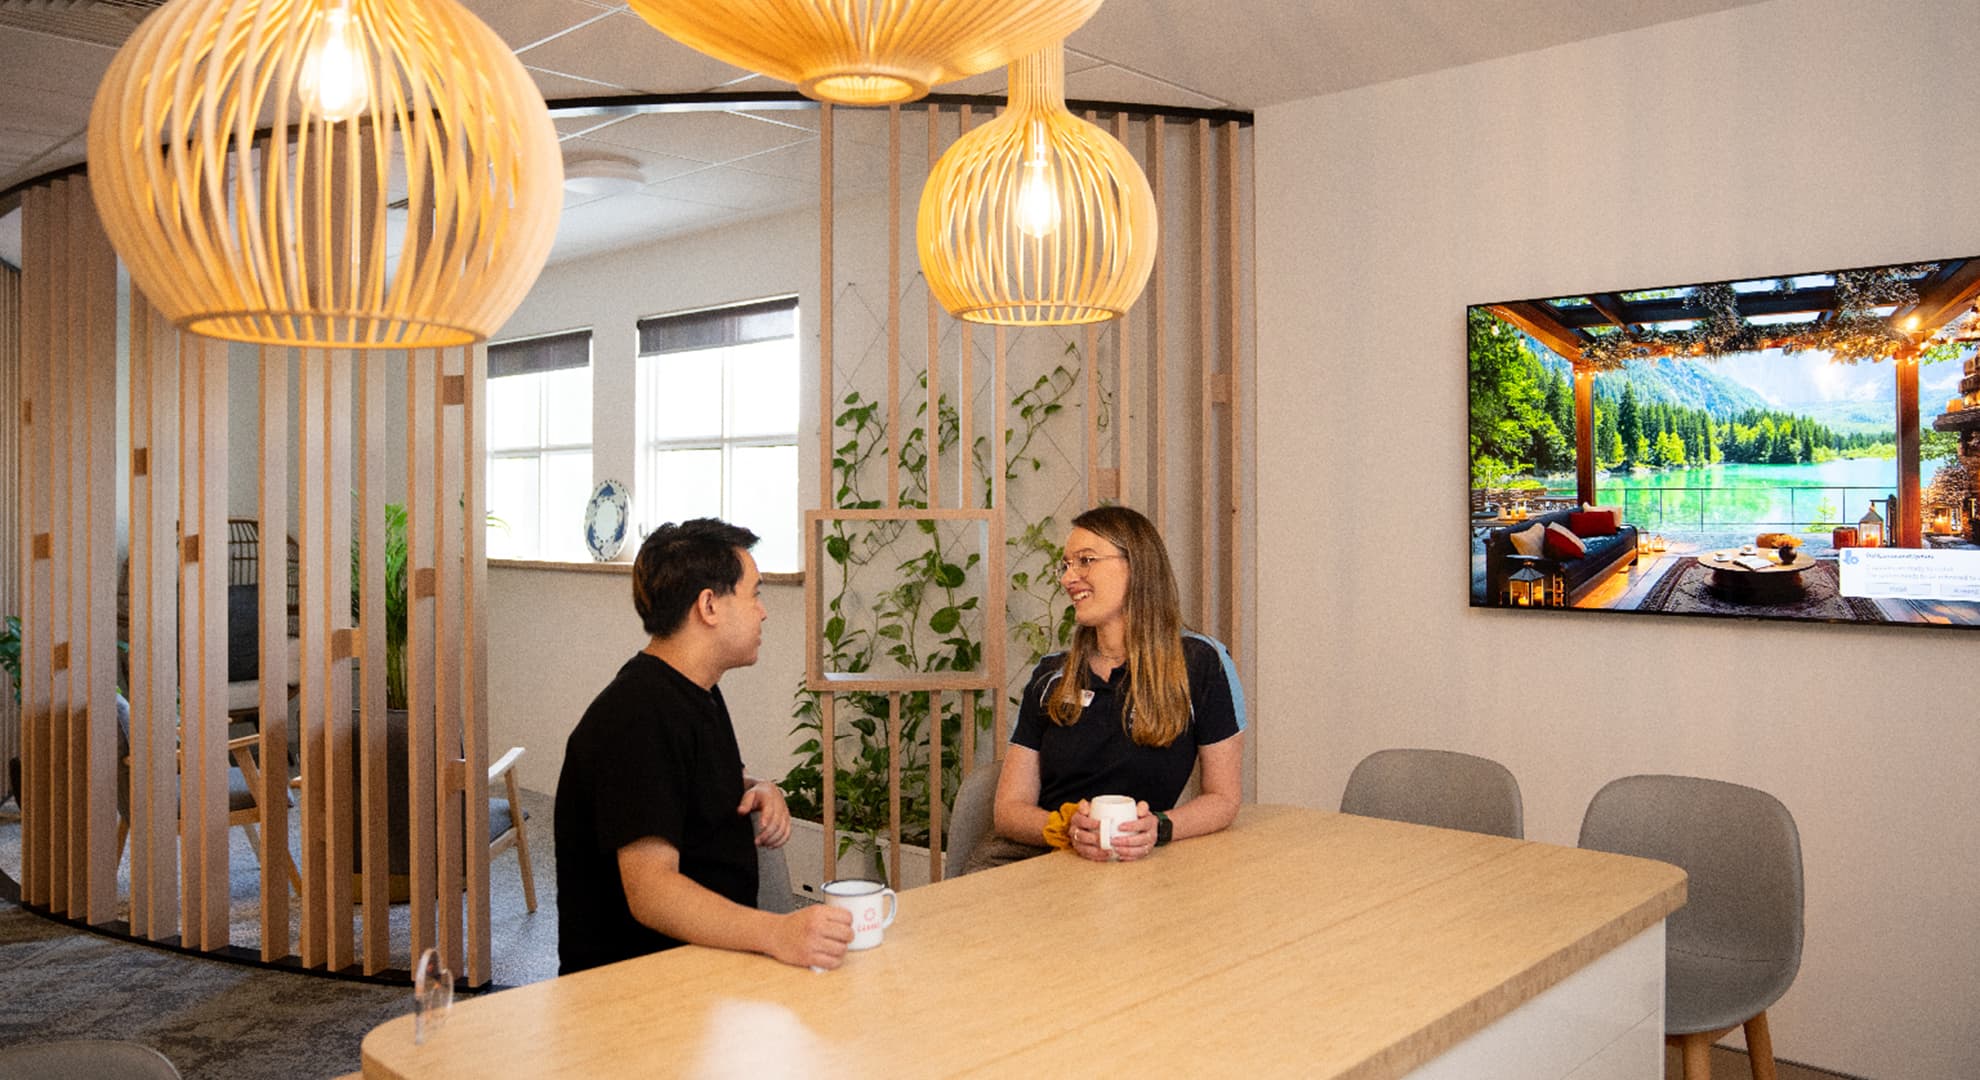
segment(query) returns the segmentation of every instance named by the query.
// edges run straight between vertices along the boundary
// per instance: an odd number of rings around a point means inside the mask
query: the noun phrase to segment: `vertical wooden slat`
[[[900,887],[901,835],[901,722],[902,694],[898,692],[888,693],[888,743],[889,753],[888,776],[889,837],[891,848],[888,869],[889,885],[897,891]]]
[[[1100,437],[1101,395],[1098,354],[1100,331],[1098,324],[1089,322],[1083,329],[1082,376],[1086,388],[1085,429],[1085,507],[1097,506],[1106,496],[1101,476]],[[1086,121],[1097,126],[1098,116],[1097,111],[1089,110],[1085,114]]]
[[[1151,423],[1153,431],[1147,517],[1164,533],[1168,531],[1167,508],[1167,484],[1168,408],[1165,252],[1158,251],[1148,288],[1151,299],[1151,341],[1148,365],[1152,372],[1152,396]],[[1147,162],[1152,191],[1159,218],[1164,207],[1165,120],[1159,113],[1149,120]]]
[[[85,614],[83,631],[88,724],[86,733],[86,917],[93,925],[109,922],[116,916],[118,851],[117,606],[118,587],[117,476],[121,463],[117,457],[117,259],[94,211],[86,178],[78,178],[72,188],[71,246],[83,263],[81,302],[85,307],[80,369],[86,452],[83,492],[85,503],[78,530],[84,548],[81,604]]]
[[[932,690],[927,693],[927,711],[930,749],[929,762],[929,879],[932,884],[942,879],[944,803],[943,768],[943,718],[941,693]]]
[[[365,352],[359,361],[357,413],[360,453],[357,464],[359,601],[357,639],[360,643],[357,753],[361,834],[357,840],[362,872],[362,964],[365,975],[376,974],[388,965],[389,860],[388,812],[385,572],[385,355]]]
[[[926,325],[927,455],[925,474],[927,478],[927,505],[932,508],[939,507],[942,502],[940,439],[941,435],[940,392],[942,384],[938,320],[939,303],[931,292],[924,291],[924,301]],[[939,105],[929,105],[926,110],[926,152],[928,171],[932,172],[939,159],[940,143],[939,123],[941,110]],[[968,447],[960,447],[965,458]],[[933,804],[939,807],[938,797]],[[959,500],[958,506],[967,505]]]
[[[291,947],[290,909],[289,802],[288,688],[289,654],[289,567],[288,528],[289,478],[288,362],[292,350],[264,346],[259,350],[258,577],[258,654],[260,658],[259,717],[259,755],[261,787],[257,794],[262,842],[260,892],[262,960],[273,961],[289,955]]]
[[[1212,187],[1210,130],[1208,119],[1199,119],[1195,125],[1197,260],[1195,275],[1199,285],[1195,318],[1198,331],[1196,366],[1198,373],[1197,487],[1195,529],[1198,552],[1197,591],[1194,599],[1195,625],[1212,627],[1216,592],[1213,561],[1218,518],[1215,508],[1211,450],[1215,438],[1214,399],[1215,395],[1213,283],[1214,271],[1211,218]]]
[[[437,500],[436,537],[442,538],[436,558],[435,789],[438,797],[437,864],[438,897],[436,942],[444,965],[454,972],[465,972],[463,892],[463,787],[458,764],[462,751],[463,674],[460,660],[465,643],[460,608],[463,583],[463,561],[449,548],[457,548],[463,525],[461,506],[443,495]],[[444,349],[439,366],[439,419],[435,456],[436,493],[462,491],[463,464],[458,455],[463,429],[463,384],[467,367],[463,349]]]
[[[304,966],[323,967],[329,960],[328,804],[325,726],[333,683],[329,651],[334,605],[329,588],[326,490],[331,483],[326,446],[329,438],[327,352],[305,349],[299,353],[301,395],[298,426],[299,454],[300,636],[300,762],[303,780],[300,801],[302,905],[300,952]],[[348,880],[336,883],[348,891]]]
[[[20,374],[21,281],[19,271],[0,264],[0,613],[19,613],[21,476],[18,468],[23,395]],[[8,688],[12,683],[11,676],[0,676],[0,802],[12,797],[19,806],[24,798],[15,786],[11,770],[4,765],[21,758],[22,740],[20,708]]]
[[[1116,375],[1114,422],[1115,426],[1114,453],[1117,501],[1124,505],[1136,505],[1133,490],[1133,461],[1131,451],[1130,427],[1133,399],[1130,361],[1133,311],[1129,311],[1117,320],[1114,328]],[[1114,114],[1113,135],[1124,146],[1128,145],[1128,112],[1123,109]]]
[[[22,517],[19,541],[23,595],[22,620],[23,819],[23,897],[32,905],[51,907],[55,869],[53,863],[53,682],[50,668],[54,626],[52,561],[37,549],[37,538],[48,535],[52,525],[54,406],[52,375],[53,238],[57,223],[51,219],[53,195],[47,187],[33,187],[23,194],[23,238],[22,405],[28,410],[23,424]]]
[[[1226,571],[1226,620],[1222,639],[1234,657],[1241,652],[1243,544],[1242,516],[1243,504],[1243,382],[1241,376],[1242,345],[1242,271],[1239,154],[1239,124],[1228,121],[1224,122],[1224,212],[1228,239],[1222,268],[1226,285],[1226,357],[1224,382],[1227,389],[1226,422]]]
[[[900,387],[900,272],[900,172],[901,158],[900,107],[889,106],[888,203],[887,251],[888,289],[886,325],[887,343],[887,408],[889,449],[885,506],[898,507],[900,488],[899,467],[902,433]]]
[[[1004,673],[1005,610],[1008,578],[1005,571],[1007,445],[1005,439],[1007,400],[1007,358],[1008,331],[1004,325],[995,327],[993,375],[991,391],[992,411],[990,470],[991,516],[985,537],[988,604],[987,625],[994,629],[988,635],[987,661],[992,672]],[[1001,763],[1005,752],[1007,739],[1005,694],[993,695],[993,759]]]
[[[357,960],[353,916],[352,874],[357,870],[357,836],[353,816],[357,808],[358,760],[354,719],[351,597],[353,366],[353,351],[340,349],[324,353],[328,434],[326,441],[322,557],[325,561],[325,594],[331,631],[324,726],[326,873],[324,884],[328,921],[328,965],[333,971],[351,967]]]
[[[977,501],[973,446],[975,397],[974,393],[972,323],[966,320],[959,320],[958,385],[957,403],[959,427],[957,450],[959,465],[959,489],[955,504],[958,508],[973,506]],[[958,138],[970,131],[973,107],[965,103],[959,110]]]
[[[820,107],[820,320],[819,367],[820,393],[820,471],[819,506],[837,506],[832,473],[833,421],[836,397],[833,384],[834,331],[833,320],[836,286],[834,273],[833,224],[835,211],[833,188],[834,107],[828,103]],[[822,756],[821,795],[824,881],[836,878],[835,698],[828,690],[819,694]],[[816,566],[806,579],[823,573],[823,567],[815,564],[818,544],[807,544],[806,564]]]
[[[833,267],[833,106],[828,103],[820,106],[820,196],[819,357],[819,506],[835,506],[832,469],[833,425],[835,394],[833,385],[834,309],[835,283]]]
[[[56,485],[52,493],[51,520],[53,531],[50,545],[55,617],[51,666],[55,736],[52,741],[56,777],[55,885],[58,891],[50,906],[61,915],[81,915],[83,862],[80,858],[84,823],[81,804],[84,797],[79,714],[86,707],[76,680],[75,644],[79,633],[76,605],[79,532],[76,524],[82,436],[77,423],[79,365],[74,353],[81,336],[80,311],[77,303],[79,266],[65,240],[72,223],[68,179],[54,184],[58,196],[52,212],[64,243],[55,257],[50,349],[52,416],[54,420]]]
[[[470,985],[482,986],[491,980],[489,869],[489,812],[486,654],[487,636],[485,533],[486,495],[482,479],[485,456],[486,376],[486,346],[477,344],[467,351],[467,389],[462,441],[457,452],[463,465],[462,491],[463,633],[466,641],[461,674],[464,681],[464,742],[466,801],[467,894],[469,926],[468,978]],[[511,807],[519,821],[522,806]]]
[[[435,691],[434,594],[436,549],[434,531],[442,498],[434,469],[436,409],[440,360],[438,350],[414,350],[407,361],[407,472],[406,479],[408,592],[406,602],[408,622],[405,655],[408,702],[407,720],[410,917],[410,955],[415,959],[435,943],[435,913],[437,876],[436,751],[433,704]]]
[[[227,945],[229,916],[225,586],[227,458],[227,351],[223,344],[182,332],[180,339],[181,393],[181,465],[180,644],[181,694],[180,708],[181,836],[184,884],[182,943],[207,951]]]
[[[133,477],[131,620],[132,633],[131,834],[133,932],[157,941],[177,934],[181,913],[179,829],[178,706],[180,685],[177,655],[178,550],[176,540],[179,465],[178,414],[179,383],[178,334],[155,308],[132,290],[133,386],[131,393],[134,456],[142,448],[144,475]]]

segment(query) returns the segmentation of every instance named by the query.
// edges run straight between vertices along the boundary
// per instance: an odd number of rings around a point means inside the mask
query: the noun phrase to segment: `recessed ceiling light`
[[[626,156],[609,154],[588,154],[567,159],[564,164],[564,187],[567,199],[590,199],[631,193],[644,185],[646,181],[640,162]]]

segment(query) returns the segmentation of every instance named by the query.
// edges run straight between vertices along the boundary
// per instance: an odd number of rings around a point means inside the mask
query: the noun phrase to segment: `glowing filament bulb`
[[[1045,152],[1043,124],[1033,126],[1030,154],[1024,164],[1024,176],[1020,184],[1016,204],[1016,222],[1021,232],[1035,239],[1043,239],[1057,230],[1061,217],[1061,211],[1054,188],[1051,166]]]
[[[306,108],[330,123],[348,120],[363,112],[368,103],[369,95],[358,34],[348,6],[341,5],[324,13],[321,24],[310,40],[298,74],[297,92]]]

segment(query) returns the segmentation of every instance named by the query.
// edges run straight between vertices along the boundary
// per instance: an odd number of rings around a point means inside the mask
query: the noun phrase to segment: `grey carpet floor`
[[[530,914],[525,904],[517,856],[513,851],[497,857],[490,867],[491,976],[496,985],[513,986],[555,977],[557,964],[557,927],[553,814],[554,800],[548,795],[524,789],[522,800],[529,813],[528,829],[539,910]],[[230,829],[230,944],[258,952],[261,942],[259,903],[259,862],[242,829]],[[389,915],[390,968],[410,970],[410,905],[392,905]],[[21,871],[21,826],[18,816],[0,814],[0,870],[18,882]],[[129,857],[119,866],[117,919],[127,919],[129,908]],[[300,932],[300,906],[292,903],[289,939],[292,949]],[[299,816],[291,814],[290,851],[300,850]]]

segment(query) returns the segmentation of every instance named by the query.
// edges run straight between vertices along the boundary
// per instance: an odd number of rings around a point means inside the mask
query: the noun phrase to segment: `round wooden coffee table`
[[[1751,556],[1742,555],[1741,548],[1729,548],[1700,555],[1698,561],[1712,570],[1712,588],[1726,599],[1743,602],[1766,603],[1797,599],[1805,593],[1801,574],[1817,563],[1812,556],[1801,552],[1791,563],[1783,564],[1772,550],[1762,550]],[[1750,566],[1739,563],[1740,558],[1755,558],[1765,560],[1765,566]]]

